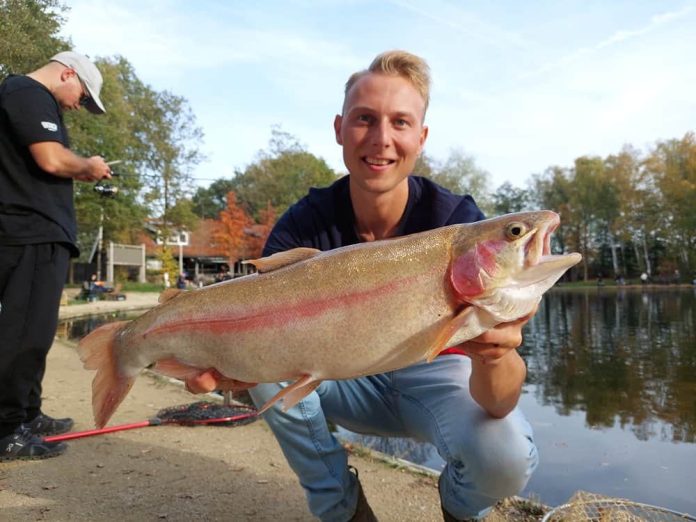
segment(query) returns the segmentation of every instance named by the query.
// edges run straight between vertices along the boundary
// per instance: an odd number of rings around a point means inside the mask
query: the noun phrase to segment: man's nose
[[[388,122],[380,121],[374,124],[371,130],[371,141],[373,145],[382,148],[388,147],[391,143],[391,129]]]

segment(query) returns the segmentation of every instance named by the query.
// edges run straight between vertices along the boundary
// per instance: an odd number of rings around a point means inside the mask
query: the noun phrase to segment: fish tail
[[[129,321],[119,321],[104,325],[93,331],[79,342],[78,351],[84,368],[97,371],[92,383],[92,402],[95,425],[100,429],[106,424],[125,397],[133,384],[135,376],[130,377],[119,371],[114,349],[116,336]]]

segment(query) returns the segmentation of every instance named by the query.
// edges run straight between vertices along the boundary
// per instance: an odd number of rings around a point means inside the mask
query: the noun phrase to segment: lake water
[[[540,453],[540,464],[522,495],[533,495],[549,505],[563,504],[577,489],[658,505],[685,512],[696,513],[696,289],[671,287],[654,290],[603,288],[582,290],[555,290],[546,294],[537,314],[526,328],[524,346],[520,349],[528,365],[528,375],[520,405],[533,426]],[[407,440],[357,436],[343,430],[342,435],[384,452],[439,470],[445,464],[432,446]]]
[[[528,375],[520,405],[533,426],[542,461],[522,495],[532,495],[549,505],[563,504],[577,489],[666,507],[679,511],[696,513],[696,288],[667,287],[653,290],[604,288],[577,290],[556,289],[546,294],[537,314],[526,328],[524,346],[520,349],[528,365]],[[343,436],[384,452],[439,470],[445,465],[433,447],[408,440],[358,436],[341,430]],[[63,323],[62,328],[69,337],[80,337],[100,323],[124,319],[119,315]]]

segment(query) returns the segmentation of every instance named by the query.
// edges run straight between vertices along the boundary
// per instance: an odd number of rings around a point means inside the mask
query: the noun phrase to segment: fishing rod
[[[118,187],[102,179],[100,180],[94,185],[93,190],[103,197],[108,198],[116,196],[119,191]],[[158,178],[159,176],[152,174],[138,174],[120,173],[112,171],[111,173],[111,177],[147,178]],[[117,165],[123,163],[125,160],[114,160],[106,162],[106,165],[111,166]],[[215,181],[215,179],[209,178],[195,178],[196,181]]]

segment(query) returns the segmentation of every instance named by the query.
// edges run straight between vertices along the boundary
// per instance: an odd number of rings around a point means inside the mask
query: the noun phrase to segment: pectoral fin
[[[286,411],[296,404],[314,390],[322,381],[316,380],[310,375],[306,375],[290,385],[284,388],[272,398],[264,404],[258,413],[262,413],[279,400],[283,399],[283,410]]]
[[[447,347],[447,343],[456,332],[465,325],[471,315],[475,309],[472,305],[464,308],[450,320],[440,332],[426,355],[427,359],[427,362],[431,362],[437,355]]]
[[[299,247],[287,251],[281,252],[265,257],[253,260],[247,260],[242,262],[245,264],[251,264],[257,269],[259,273],[269,272],[313,257],[322,251],[313,248]]]

